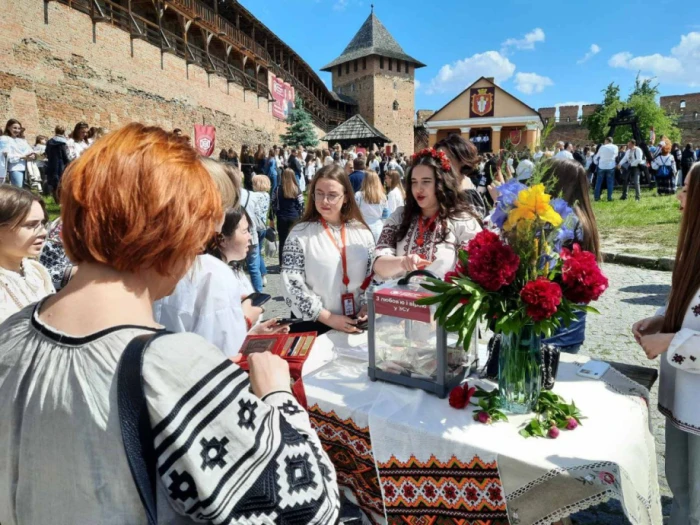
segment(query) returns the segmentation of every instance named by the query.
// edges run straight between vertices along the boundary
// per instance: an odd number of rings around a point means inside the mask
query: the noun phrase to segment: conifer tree
[[[286,134],[281,135],[281,139],[284,144],[295,147],[299,146],[310,147],[315,147],[318,143],[318,138],[316,134],[311,116],[304,108],[302,99],[297,95],[294,108],[290,110],[287,120],[288,129]]]

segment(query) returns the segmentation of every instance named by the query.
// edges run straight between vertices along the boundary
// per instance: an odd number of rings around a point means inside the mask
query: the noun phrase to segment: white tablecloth
[[[557,440],[521,437],[518,432],[530,417],[510,416],[510,422],[484,425],[472,421],[474,406],[461,411],[450,407],[448,401],[419,390],[368,380],[364,336],[347,336],[334,332],[318,339],[304,369],[304,382],[312,419],[335,462],[340,481],[350,499],[361,506],[372,523],[399,523],[399,517],[414,520],[408,523],[433,523],[418,518],[448,517],[456,523],[477,520],[525,525],[550,523],[612,497],[620,500],[629,520],[635,524],[661,524],[661,516],[654,441],[648,425],[648,391],[611,368],[600,381],[576,376],[577,368],[589,358],[563,354],[554,392],[568,400],[573,399],[586,418],[576,431],[563,431]],[[372,474],[371,462],[377,469]]]

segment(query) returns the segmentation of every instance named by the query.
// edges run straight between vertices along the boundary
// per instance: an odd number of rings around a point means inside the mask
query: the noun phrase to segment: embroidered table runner
[[[311,419],[338,472],[338,480],[351,501],[359,505],[371,523],[460,525],[474,522],[493,525],[510,523],[522,525],[550,523],[610,498],[619,499],[631,524],[661,524],[661,515],[654,443],[649,427],[646,390],[611,368],[599,382],[579,377],[575,372],[587,357],[563,355],[555,391],[567,400],[573,399],[585,417],[582,426],[572,432],[562,432],[558,439],[526,439],[518,434],[529,416],[511,416],[509,422],[487,426],[472,421],[474,406],[461,410],[452,409],[447,402],[427,393],[386,383],[368,381],[366,361],[348,358],[342,347],[363,345],[361,340],[340,340],[338,334],[320,337],[314,350],[324,365],[304,369]]]

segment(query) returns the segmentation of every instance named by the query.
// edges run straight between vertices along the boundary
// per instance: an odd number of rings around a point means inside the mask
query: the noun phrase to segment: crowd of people
[[[514,178],[526,183],[535,176],[538,163],[547,162],[546,182],[575,212],[574,240],[601,260],[599,236],[590,196],[590,163],[596,165],[597,181],[607,182],[616,165],[639,166],[637,147],[632,143],[621,159],[609,140],[594,153],[564,145],[555,152],[479,154],[474,144],[455,134],[408,158],[353,150],[258,147],[256,153],[244,145],[240,155],[222,152],[219,161],[200,157],[182,134],[133,123],[101,138],[89,137],[89,127],[80,125],[64,142],[57,128],[53,148],[60,149],[63,169],[47,188],[60,202],[61,217],[50,223],[42,197],[22,186],[18,173],[0,187],[0,323],[0,433],[0,521],[36,523],[103,523],[102,516],[115,514],[128,523],[143,522],[143,510],[122,445],[114,383],[123,349],[137,335],[157,335],[143,361],[142,376],[157,458],[161,519],[166,521],[195,513],[215,523],[288,518],[310,524],[335,523],[341,508],[335,472],[303,408],[291,393],[288,364],[267,352],[248,355],[249,375],[239,368],[241,346],[248,335],[334,330],[350,334],[360,333],[367,318],[366,293],[370,286],[424,268],[441,277],[455,268],[458,250],[484,228],[496,229],[489,216],[501,185]],[[700,448],[700,420],[694,410],[694,394],[700,390],[694,356],[700,334],[696,309],[700,278],[693,269],[700,266],[700,164],[684,167],[681,238],[668,309],[635,325],[634,335],[650,359],[662,354],[660,405],[667,417],[667,472],[676,501],[675,515],[700,511],[695,486],[683,477],[694,479],[687,466]],[[252,297],[266,286],[262,245],[278,243],[283,294],[295,324],[268,318]],[[7,126],[7,172],[27,172],[26,166],[39,157],[21,144],[22,124],[11,120]],[[586,315],[582,312],[574,324],[560,329],[547,341],[564,352],[577,353],[586,339]],[[300,484],[286,462],[292,453],[305,459],[301,468],[314,483]],[[670,152],[663,141],[652,165],[657,177]],[[71,485],[60,482],[71,471]],[[272,471],[276,484],[265,482]],[[217,467],[231,462],[231,470]]]

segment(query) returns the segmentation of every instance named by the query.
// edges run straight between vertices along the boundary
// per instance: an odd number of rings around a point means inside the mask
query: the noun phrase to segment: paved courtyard
[[[670,290],[671,273],[655,271],[615,265],[605,265],[603,269],[610,281],[610,288],[595,306],[600,310],[601,316],[590,316],[587,328],[587,340],[581,352],[596,358],[650,367],[658,367],[658,361],[650,362],[636,343],[631,333],[631,327],[634,322],[647,316],[653,315],[657,308],[663,305]],[[658,465],[664,515],[667,515],[670,494],[664,474],[664,419],[656,410],[658,389],[658,381],[652,392],[651,404],[652,426],[656,441]],[[599,524],[621,525],[628,523],[624,516],[620,507],[615,501],[598,506],[590,511],[577,514],[573,518],[574,523],[590,525]],[[273,299],[267,308],[268,316],[288,316],[288,311],[281,296],[281,282],[275,266],[271,260],[269,268],[272,273],[268,278],[267,292],[273,295]]]

